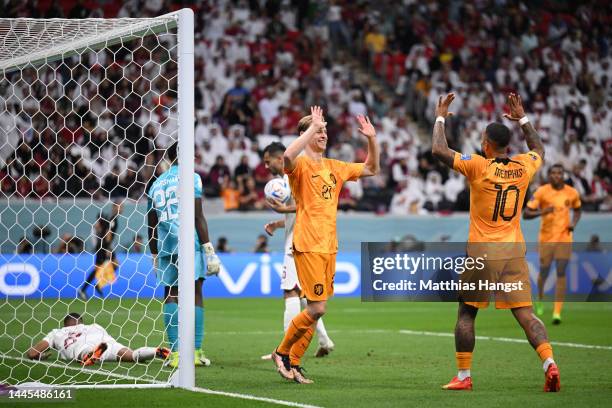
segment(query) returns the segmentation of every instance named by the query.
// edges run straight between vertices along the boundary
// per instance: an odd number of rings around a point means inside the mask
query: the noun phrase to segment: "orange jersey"
[[[348,163],[336,160],[323,158],[320,162],[304,156],[297,157],[295,167],[292,172],[287,172],[291,189],[296,205],[296,218],[293,236],[293,247],[300,252],[337,253],[338,243],[336,233],[336,218],[339,195],[344,182],[358,179],[362,175],[364,163]]]
[[[536,153],[532,151],[525,154],[520,154],[508,159],[493,158],[487,159],[477,154],[467,155],[455,153],[453,168],[467,177],[470,190],[470,222],[468,242],[491,242],[524,243],[520,222],[522,207],[529,184],[536,172],[542,164],[542,158]]]
[[[554,211],[542,216],[539,237],[540,242],[572,242],[572,232],[568,229],[570,225],[570,209],[576,209],[581,207],[581,203],[580,196],[576,189],[568,185],[559,190],[554,189],[550,184],[546,184],[539,187],[533,195],[532,199],[528,202],[527,206],[532,209],[542,209],[550,207],[554,207]]]

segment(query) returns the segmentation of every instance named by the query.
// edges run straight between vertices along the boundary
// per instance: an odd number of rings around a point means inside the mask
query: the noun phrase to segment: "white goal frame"
[[[155,33],[165,27],[177,27],[178,106],[178,141],[179,185],[178,191],[179,203],[179,306],[178,310],[179,326],[179,368],[168,382],[139,383],[108,385],[84,384],[60,385],[64,388],[158,388],[176,386],[187,389],[195,389],[194,346],[195,322],[194,291],[195,285],[194,260],[195,256],[194,193],[194,125],[195,121],[194,102],[194,12],[187,7],[178,11],[154,18],[122,19],[97,19],[69,20],[75,24],[82,24],[84,28],[88,21],[107,22],[109,26],[99,32],[93,31],[87,35],[47,47],[41,47],[31,52],[13,56],[9,51],[18,49],[18,44],[5,43],[0,45],[0,71],[10,72],[30,64],[46,63],[73,55],[87,48],[93,50],[124,40],[143,32]],[[27,31],[38,24],[37,29],[47,29],[46,22],[51,26],[56,19],[47,20],[26,18],[0,19],[0,23],[20,23],[20,29]],[[119,24],[113,29],[113,21],[134,21],[128,27]]]

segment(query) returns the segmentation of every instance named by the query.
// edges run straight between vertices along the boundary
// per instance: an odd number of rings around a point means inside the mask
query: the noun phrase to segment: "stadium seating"
[[[345,159],[359,159],[365,154],[352,115],[365,109],[375,122],[383,148],[381,177],[365,184],[356,209],[384,211],[400,214],[462,210],[461,193],[446,194],[454,181],[429,153],[429,135],[437,96],[449,91],[456,91],[455,118],[449,125],[449,142],[455,149],[474,154],[479,146],[479,133],[489,121],[498,120],[506,110],[505,95],[510,91],[520,91],[533,122],[542,134],[547,150],[547,163],[563,162],[569,179],[583,197],[586,211],[611,209],[610,183],[612,111],[609,16],[596,13],[592,5],[582,5],[576,16],[538,8],[526,10],[510,2],[515,19],[504,8],[484,9],[484,3],[464,4],[455,1],[448,10],[437,7],[436,2],[357,5],[345,0],[341,5],[342,20],[327,21],[327,7],[317,3],[315,12],[308,15],[284,6],[274,19],[275,9],[247,9],[222,2],[218,10],[206,3],[196,4],[196,108],[207,120],[196,137],[196,153],[202,162],[195,165],[207,183],[215,156],[223,154],[232,179],[241,155],[249,156],[249,169],[243,177],[254,178],[261,150],[273,139],[289,143],[298,120],[310,104],[324,105],[329,124],[329,156]],[[10,89],[16,97],[1,100],[7,107],[0,117],[6,141],[0,152],[0,188],[4,196],[16,195],[31,198],[72,197],[71,191],[79,191],[79,197],[99,199],[139,196],[151,173],[139,170],[143,161],[158,162],[177,123],[165,107],[172,106],[171,97],[160,98],[154,114],[165,124],[158,129],[134,127],[139,117],[112,112],[82,124],[67,115],[59,133],[60,142],[75,144],[66,158],[52,147],[54,135],[37,132],[37,123],[19,97],[27,94],[26,89]],[[153,15],[176,10],[180,2],[158,2],[138,8],[139,2],[107,1],[101,9],[96,2],[55,1],[16,3],[4,13],[8,16],[124,17],[136,12]],[[91,146],[111,147],[102,135],[107,130],[110,142],[129,140],[138,142],[120,143],[119,153],[125,160],[117,175],[91,158]],[[360,68],[377,78],[361,84],[353,68],[357,62]],[[392,167],[407,156],[404,177],[396,178]],[[511,151],[520,152],[526,149],[517,128]],[[218,188],[208,191],[209,199],[222,194],[222,179]],[[118,86],[108,96],[110,100],[127,91]],[[257,188],[261,196],[263,170],[259,169]],[[303,30],[305,20],[323,19]],[[84,77],[74,79],[87,91]],[[56,92],[64,84],[53,82]],[[262,208],[259,204],[239,209]]]

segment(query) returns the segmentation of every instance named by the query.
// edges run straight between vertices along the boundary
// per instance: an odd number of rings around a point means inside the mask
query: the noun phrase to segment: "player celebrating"
[[[293,254],[302,295],[307,299],[307,307],[292,319],[282,341],[272,353],[272,359],[281,377],[301,383],[313,383],[310,379],[306,378],[300,365],[301,359],[311,340],[317,321],[325,314],[327,299],[333,295],[336,257],[338,245],[336,234],[336,218],[339,194],[345,182],[377,174],[379,170],[379,149],[376,138],[376,132],[369,119],[363,116],[358,116],[359,132],[367,138],[368,146],[368,154],[365,163],[349,163],[323,158],[327,143],[326,125],[321,107],[315,106],[311,108],[311,115],[302,118],[298,125],[299,137],[288,146],[284,154],[284,171],[289,177],[290,186],[296,205],[296,217],[293,239]]]
[[[560,164],[555,164],[548,169],[549,183],[538,187],[523,214],[523,218],[530,219],[542,216],[542,220],[539,233],[540,253],[540,272],[538,278],[538,302],[534,305],[537,315],[543,315],[543,300],[544,283],[548,276],[553,258],[556,262],[556,270],[557,276],[553,317],[552,323],[557,325],[561,323],[561,312],[566,289],[566,267],[571,256],[572,246],[572,233],[581,216],[581,205],[580,196],[576,189],[564,183],[564,167]],[[570,208],[573,209],[573,218],[570,223]]]
[[[272,236],[277,228],[285,228],[285,244],[283,264],[283,273],[281,281],[281,288],[284,293],[285,306],[284,317],[284,329],[285,333],[291,321],[307,303],[305,298],[300,299],[300,288],[292,251],[293,231],[296,207],[293,198],[290,198],[286,205],[269,199],[268,204],[275,211],[285,215],[286,218],[265,224],[265,231]],[[264,149],[263,158],[266,168],[276,177],[282,177],[285,147],[282,143],[273,142]],[[322,319],[318,319],[316,330],[319,341],[319,346],[314,357],[324,357],[334,349],[334,343],[328,336]],[[284,174],[284,179],[288,184],[288,176]]]
[[[470,189],[470,222],[468,244],[468,255],[473,257],[472,249],[490,243],[489,247],[499,245],[510,250],[494,251],[485,261],[485,272],[497,277],[525,284],[524,288],[509,295],[502,291],[496,292],[496,308],[510,309],[524,331],[530,343],[542,360],[545,374],[544,391],[560,391],[559,372],[554,360],[544,324],[534,315],[530,295],[528,269],[525,258],[524,240],[520,226],[520,210],[530,181],[543,162],[544,150],[538,134],[525,115],[520,96],[509,94],[510,115],[503,115],[508,119],[519,122],[530,150],[527,154],[520,154],[509,158],[506,152],[511,136],[510,129],[499,123],[490,123],[483,133],[482,147],[485,157],[476,154],[462,155],[449,148],[445,137],[444,118],[453,115],[447,111],[454,98],[452,92],[444,98],[440,97],[436,109],[436,120],[433,132],[432,154],[448,166],[466,176]],[[470,370],[473,350],[475,345],[475,321],[478,309],[487,307],[490,293],[485,293],[476,303],[461,293],[455,335],[456,356],[459,373],[443,388],[449,390],[472,390],[472,382]]]
[[[164,323],[172,355],[168,365],[172,367],[178,367],[178,267],[178,249],[179,219],[177,194],[179,178],[179,171],[177,161],[177,142],[167,149],[167,157],[172,166],[157,178],[148,189],[148,219],[149,245],[159,283],[164,284]],[[206,358],[201,348],[204,334],[204,310],[202,296],[202,286],[205,276],[218,274],[220,269],[220,261],[209,239],[207,223],[202,210],[202,182],[200,177],[196,172],[195,177],[195,227],[196,231],[195,282],[195,365],[210,366],[210,361]],[[204,264],[203,253],[206,258],[206,274]]]
[[[89,366],[99,362],[110,361],[133,362],[142,363],[157,357],[165,360],[170,353],[169,349],[161,347],[143,347],[133,350],[119,343],[101,326],[97,324],[85,325],[79,313],[69,313],[64,319],[62,328],[53,330],[40,341],[29,349],[27,353],[28,359],[43,360],[50,356],[48,349],[53,349],[58,351],[60,359],[79,362],[84,366]]]

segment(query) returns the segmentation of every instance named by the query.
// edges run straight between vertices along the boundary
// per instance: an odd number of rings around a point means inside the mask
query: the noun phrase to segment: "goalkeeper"
[[[145,362],[157,357],[165,360],[170,352],[166,347],[141,347],[135,350],[129,348],[116,341],[103,327],[97,324],[85,325],[79,313],[69,313],[64,319],[62,328],[52,330],[41,340],[30,348],[27,353],[27,358],[35,360],[43,360],[49,357],[51,353],[46,350],[53,349],[57,351],[60,359],[68,361],[77,361],[84,366],[89,366],[99,362],[109,361],[132,362]]]
[[[113,208],[110,217],[100,213],[99,217],[94,227],[93,236],[95,248],[95,264],[82,286],[78,290],[78,297],[85,301],[87,300],[87,288],[92,285],[100,297],[103,297],[102,288],[106,285],[115,281],[115,269],[118,264],[113,252],[113,241],[117,230],[118,218],[122,211],[123,206],[119,203],[113,203]],[[92,283],[95,278],[96,282],[94,286]]]
[[[179,181],[179,173],[177,157],[177,142],[165,151],[167,158],[171,164],[170,168],[153,181],[147,190],[148,200],[148,223],[149,245],[159,283],[164,284],[164,304],[163,308],[164,324],[172,354],[168,364],[172,367],[178,367],[178,256],[179,222],[177,190]],[[195,177],[195,227],[196,231],[195,284],[195,366],[209,366],[210,362],[205,356],[201,348],[204,334],[204,312],[202,294],[202,286],[205,275],[218,275],[221,263],[209,239],[207,223],[203,213],[202,204],[202,182],[200,177],[196,172]],[[206,258],[206,273],[204,258]]]

